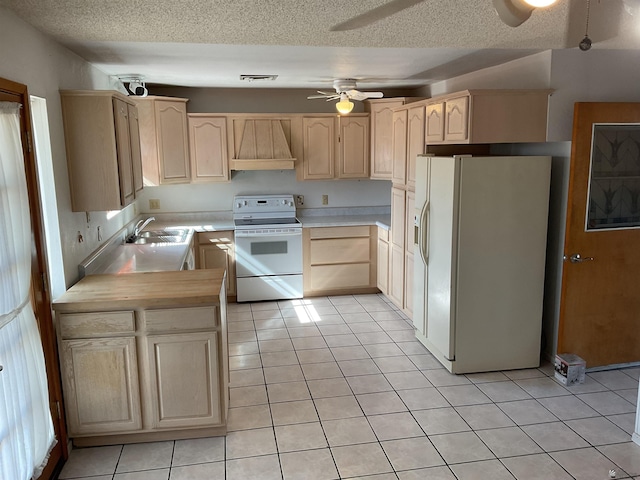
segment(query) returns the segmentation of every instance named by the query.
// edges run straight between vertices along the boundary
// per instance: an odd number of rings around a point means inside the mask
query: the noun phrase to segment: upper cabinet
[[[369,178],[369,114],[354,114],[347,116],[336,116],[332,114],[319,114],[311,116],[306,115],[302,116],[302,161],[298,168],[298,180],[325,180],[330,179]]]
[[[392,124],[392,136],[393,172],[391,180],[395,186],[406,186],[413,188],[415,181],[415,159],[418,154],[424,153],[425,149],[425,102],[417,102],[397,108],[393,111]]]
[[[392,126],[393,108],[404,104],[404,98],[391,98],[383,99],[369,100],[365,102],[365,109],[370,112],[371,136],[371,156],[370,177],[373,179],[383,179],[387,180],[391,179],[393,162],[392,147]]]
[[[145,185],[153,185],[183,183],[189,183],[191,179],[186,106],[187,99],[150,96],[146,97],[135,97],[139,115],[140,127],[141,151]]]
[[[137,192],[141,190],[141,166],[137,111],[135,105],[128,97],[112,91],[61,91],[61,99],[72,206],[73,212],[88,211],[105,211],[122,209],[133,201]]]
[[[368,100],[364,102],[365,106],[365,111],[370,112],[371,120],[371,152],[370,179],[378,179],[391,180],[393,176],[394,160],[394,137],[394,122],[393,113],[396,108],[409,103],[421,100],[420,98],[402,97],[387,98]]]
[[[230,176],[227,147],[226,117],[207,114],[189,114],[188,118],[191,183],[226,182],[230,181]]]
[[[547,111],[549,90],[469,90],[440,96],[429,99],[426,105],[425,138],[426,144],[472,144],[538,142],[546,142]]]

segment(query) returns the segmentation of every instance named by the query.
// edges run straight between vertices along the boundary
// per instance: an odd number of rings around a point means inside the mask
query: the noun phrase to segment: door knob
[[[569,258],[570,263],[581,263],[587,261],[593,261],[595,257],[583,257],[578,253],[574,253],[576,254],[572,254]],[[566,254],[564,258],[565,260],[567,259]]]

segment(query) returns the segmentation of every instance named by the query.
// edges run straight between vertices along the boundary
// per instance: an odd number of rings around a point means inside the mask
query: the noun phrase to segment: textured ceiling
[[[575,47],[584,34],[587,0],[561,0],[551,8],[535,11],[529,20],[517,28],[508,27],[497,17],[490,0],[428,0],[360,29],[342,32],[329,31],[332,26],[383,4],[388,0],[280,0],[0,0],[0,6],[7,7],[36,28],[52,37],[112,76],[133,73],[144,75],[146,82],[186,86],[241,87],[239,74],[279,74],[278,80],[259,86],[328,88],[333,78],[356,78],[369,87],[396,87],[425,85],[437,80],[503,62],[541,50]],[[640,48],[639,29],[633,28],[640,18],[626,13],[621,0],[592,0],[589,32],[596,48]]]

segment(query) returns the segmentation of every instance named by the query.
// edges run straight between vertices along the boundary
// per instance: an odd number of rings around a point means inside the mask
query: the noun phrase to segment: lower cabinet
[[[344,227],[319,227],[303,229],[303,270],[304,296],[325,295],[334,295],[356,293],[372,293],[377,292],[377,227],[363,226],[348,226]]]
[[[226,434],[226,414],[228,407],[228,386],[225,309],[218,306],[191,306],[187,307],[108,312],[63,313],[57,315],[61,370],[69,435],[78,446],[172,438],[171,432],[203,428],[207,435]]]
[[[221,417],[217,338],[217,332],[203,332],[177,335],[154,335],[146,338],[147,346],[149,374],[151,389],[155,394],[151,396],[153,423],[153,428],[180,428],[190,426],[204,426],[221,424]]]
[[[197,268],[201,269],[224,268],[227,272],[227,294],[235,298],[236,292],[236,285],[234,235],[234,231],[217,231],[215,232],[199,232],[197,235],[198,248],[197,249]]]
[[[60,349],[62,378],[65,392],[66,416],[70,435],[81,434],[107,434],[125,431],[133,431],[142,429],[141,406],[135,336],[124,337],[62,340]]]

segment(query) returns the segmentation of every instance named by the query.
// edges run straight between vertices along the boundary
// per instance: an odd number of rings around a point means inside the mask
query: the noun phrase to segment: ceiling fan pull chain
[[[592,46],[592,42],[588,35],[588,31],[590,14],[590,1],[592,0],[587,0],[587,10],[586,23],[585,36],[579,44],[579,46],[580,50],[584,51],[588,51],[591,47]]]

